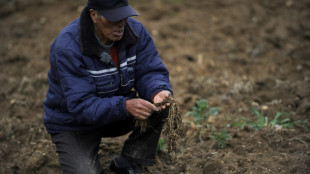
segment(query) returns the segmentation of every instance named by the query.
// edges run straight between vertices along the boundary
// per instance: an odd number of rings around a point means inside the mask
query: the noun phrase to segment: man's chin
[[[116,36],[118,37],[114,36],[112,40],[112,41],[116,42],[114,41],[118,41],[122,39],[122,36]]]

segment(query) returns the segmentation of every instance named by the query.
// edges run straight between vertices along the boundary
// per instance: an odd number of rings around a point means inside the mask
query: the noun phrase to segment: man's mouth
[[[122,36],[123,34],[123,30],[118,30],[120,31],[114,31],[113,34],[118,37]]]

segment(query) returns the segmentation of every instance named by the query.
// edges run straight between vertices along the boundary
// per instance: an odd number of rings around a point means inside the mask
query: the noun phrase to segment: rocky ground
[[[183,131],[178,143],[179,151],[175,160],[171,160],[166,148],[158,153],[156,166],[143,169],[144,173],[186,174],[231,173],[278,173],[292,173],[305,174],[310,173],[310,136],[309,132],[310,96],[310,0],[275,0],[271,1],[263,0],[190,0],[154,0],[150,1],[132,0],[130,2],[140,15],[135,18],[143,22],[152,35],[164,62],[170,70],[175,99],[180,105],[183,117]],[[0,173],[61,173],[54,147],[42,123],[42,104],[48,87],[47,74],[49,67],[49,46],[60,30],[72,20],[78,17],[86,1],[82,0],[30,0],[26,1],[14,0],[0,2],[0,87],[0,105],[1,109],[0,126]],[[120,152],[125,136],[115,139],[102,139],[99,153],[103,167],[107,170],[109,161]],[[197,124],[192,116],[185,116],[200,99],[207,99],[210,107],[220,108],[219,114],[212,116]],[[272,126],[272,121],[276,114],[282,112],[283,116],[279,120],[289,118],[291,123],[295,123],[292,127],[286,128],[278,122]],[[215,133],[219,134],[223,129],[231,139],[226,141],[214,140]],[[268,117],[268,125],[259,127],[257,116]],[[218,142],[223,142],[224,148],[218,148]],[[253,113],[253,108],[258,109],[257,114]]]

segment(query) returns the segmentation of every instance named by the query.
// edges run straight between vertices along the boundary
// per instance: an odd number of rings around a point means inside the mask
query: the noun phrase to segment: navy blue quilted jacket
[[[112,61],[101,57],[102,50],[95,37],[93,27],[89,20],[83,20],[89,18],[82,15],[64,28],[52,44],[50,50],[50,68],[48,75],[49,87],[44,105],[44,123],[49,133],[54,133],[64,131],[68,131],[91,130],[100,128],[110,123],[122,120],[131,117],[127,112],[125,106],[125,100],[138,96],[146,100],[151,101],[152,96],[158,92],[164,90],[172,91],[169,81],[169,73],[161,60],[150,35],[140,22],[131,18],[128,19],[122,39],[116,43],[120,65],[119,70]]]

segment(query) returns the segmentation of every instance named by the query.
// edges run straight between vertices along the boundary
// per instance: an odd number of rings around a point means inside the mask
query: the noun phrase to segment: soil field
[[[178,152],[175,161],[168,155],[166,146],[158,153],[155,166],[144,168],[142,173],[151,174],[195,174],[228,173],[277,174],[281,173],[304,174],[310,173],[310,124],[309,120],[310,112],[310,0],[304,0],[191,0],[154,0],[150,1],[130,0],[131,4],[140,14],[136,19],[142,22],[152,35],[162,58],[169,70],[175,99],[180,105],[183,118],[183,131],[178,143]],[[49,66],[49,46],[62,28],[79,16],[87,0],[29,0],[25,1],[15,0],[0,0],[0,106],[1,110],[0,121],[0,173],[45,173],[52,174],[61,172],[54,146],[42,123],[42,104],[48,88],[47,73]],[[103,167],[109,173],[108,164],[121,150],[125,136],[113,139],[102,139],[99,153]],[[185,116],[199,100],[206,99],[210,107],[217,107],[220,112],[215,116],[209,116],[198,124],[193,115]],[[280,124],[286,118],[293,124],[289,129]],[[227,132],[223,140],[214,138],[219,134],[223,130]],[[283,113],[278,120],[273,120],[278,113]],[[221,149],[218,143],[223,143]],[[255,107],[258,112],[253,112]]]

